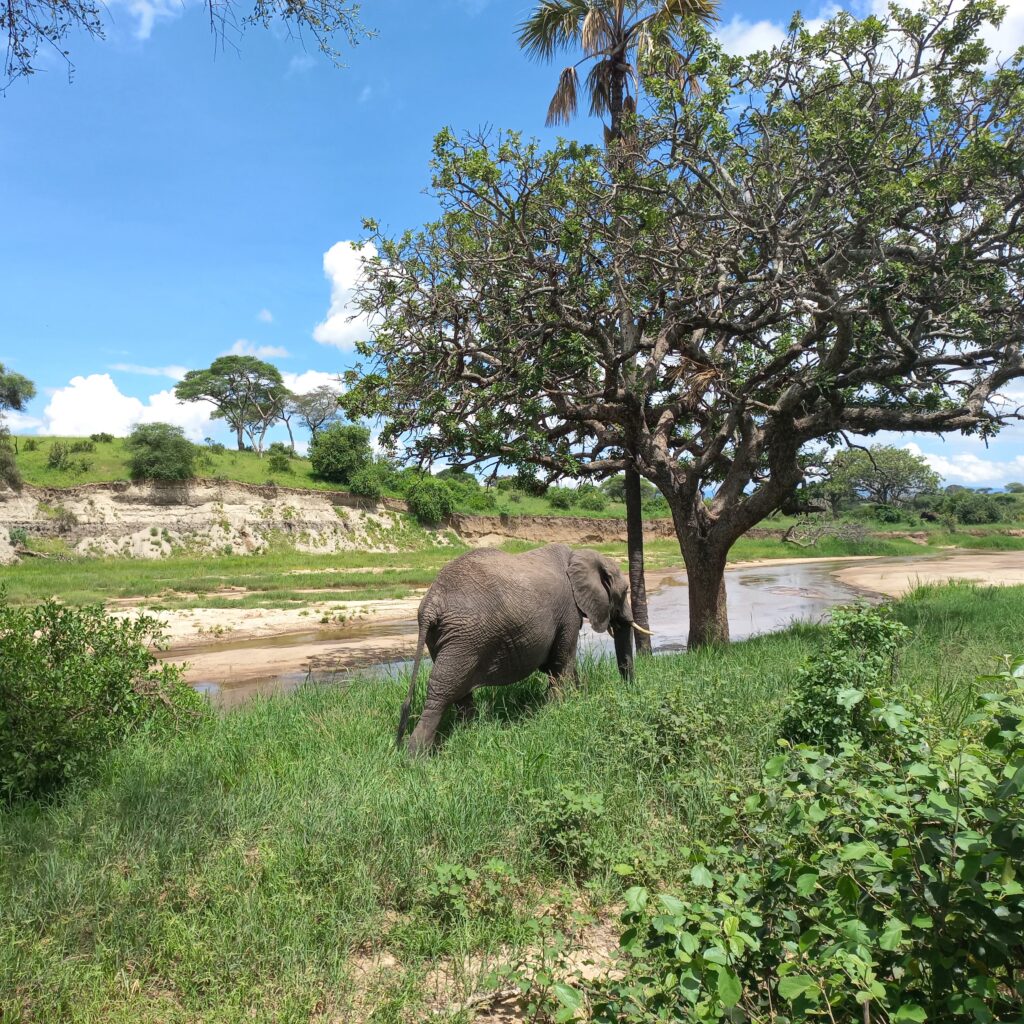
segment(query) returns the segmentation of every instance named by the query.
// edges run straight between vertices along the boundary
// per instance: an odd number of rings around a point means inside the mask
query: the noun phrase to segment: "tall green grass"
[[[731,786],[744,785],[771,747],[795,671],[821,635],[806,625],[729,648],[641,661],[636,682],[624,685],[607,662],[585,664],[583,687],[558,703],[545,702],[543,680],[478,692],[479,720],[463,726],[447,720],[439,753],[413,762],[393,750],[396,716],[407,682],[371,679],[341,688],[308,687],[291,697],[261,700],[168,742],[133,741],[104,764],[99,778],[50,806],[30,806],[0,814],[0,1019],[7,1021],[195,1021],[424,1020],[430,968],[473,951],[480,971],[503,950],[531,941],[530,921],[542,906],[614,900],[633,879],[613,872],[615,863],[631,863],[651,881],[670,883],[685,866],[678,849],[694,837],[707,836],[713,809]],[[915,633],[902,670],[913,686],[940,695],[954,729],[957,708],[974,675],[989,668],[996,654],[1021,650],[1024,587],[987,590],[960,586],[920,591],[896,607]],[[439,864],[478,866],[499,857],[515,876],[502,914],[442,915],[430,888]],[[582,875],[547,857],[538,808],[557,806],[567,790],[601,797],[605,810],[586,825],[588,840],[600,854]],[[637,725],[668,697],[680,715],[715,726],[672,753],[673,771],[657,770],[637,747]],[[367,966],[384,953],[395,959],[368,991]]]

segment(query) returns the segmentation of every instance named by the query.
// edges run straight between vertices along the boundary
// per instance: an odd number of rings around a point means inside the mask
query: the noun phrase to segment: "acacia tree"
[[[602,151],[565,142],[549,153],[512,135],[492,140],[438,136],[434,190],[443,212],[436,223],[393,239],[369,225],[380,255],[367,266],[358,302],[378,326],[344,402],[349,409],[390,418],[385,440],[407,434],[420,456],[535,463],[556,472],[603,475],[626,467],[626,450],[668,501],[689,577],[690,646],[728,639],[723,569],[733,542],[785,502],[803,479],[809,449],[884,430],[989,434],[1017,411],[1000,404],[999,389],[1024,374],[1020,340],[1024,318],[1024,75],[1019,62],[987,74],[988,51],[977,35],[983,20],[997,17],[993,3],[855,20],[843,13],[812,34],[799,22],[776,50],[748,58],[729,57],[700,28],[693,28],[700,91],[687,92],[671,80],[658,85],[659,113],[639,122],[630,173],[610,172]]]
[[[0,31],[6,35],[6,53],[0,90],[18,78],[36,73],[40,48],[66,61],[70,73],[74,69],[65,45],[68,36],[80,31],[97,39],[105,38],[103,6],[98,0],[8,0],[0,9]],[[253,25],[268,27],[275,21],[283,22],[288,31],[301,37],[306,33],[312,35],[319,50],[337,65],[342,55],[331,40],[337,35],[343,35],[352,46],[370,34],[359,20],[360,5],[346,0],[255,0],[249,12],[239,11],[233,0],[204,0],[211,30],[222,44],[230,34],[240,32]]]
[[[855,448],[835,453],[828,466],[827,480],[831,489],[848,498],[856,496],[881,504],[899,506],[905,504],[918,494],[936,491],[941,478],[922,457],[908,450],[888,445],[873,445],[867,448]]]
[[[340,418],[341,412],[338,402],[338,391],[328,385],[323,385],[305,394],[294,396],[291,401],[295,414],[310,433],[314,438],[321,429]]]
[[[628,130],[628,118],[636,112],[636,89],[641,83],[637,54],[659,42],[677,75],[685,74],[687,48],[677,32],[687,16],[712,21],[716,4],[713,0],[542,0],[520,27],[519,44],[532,58],[551,62],[559,52],[582,53],[582,58],[563,69],[547,115],[547,125],[568,124],[577,113],[579,89],[577,67],[590,63],[585,87],[591,114],[606,119],[605,140],[614,164]],[[631,462],[624,472],[624,502],[626,507],[628,559],[632,613],[640,627],[649,627],[645,579],[641,477]],[[650,652],[652,646],[648,634],[636,633],[637,651]]]
[[[12,488],[20,488],[21,478],[14,457],[17,451],[17,441],[11,448],[9,432],[5,422],[5,412],[9,410],[20,411],[36,394],[35,384],[25,376],[5,369],[4,365],[0,362],[0,480]]]
[[[214,418],[223,418],[235,432],[238,450],[245,450],[244,438],[247,434],[254,446],[261,452],[264,437],[271,424],[280,418],[284,404],[290,396],[279,370],[271,364],[252,356],[228,355],[215,359],[209,368],[189,371],[174,387],[175,396],[182,401],[208,401],[215,406]]]

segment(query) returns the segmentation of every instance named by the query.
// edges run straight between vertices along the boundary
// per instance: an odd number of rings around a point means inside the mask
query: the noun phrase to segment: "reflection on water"
[[[408,669],[412,659],[405,654],[415,644],[415,621],[357,623],[326,630],[256,640],[238,640],[202,646],[204,651],[279,649],[294,646],[313,647],[316,652],[300,669],[229,682],[205,680],[192,684],[221,706],[233,706],[257,694],[290,691],[308,681],[315,683],[336,683],[370,672],[392,677]],[[840,563],[817,563],[729,569],[725,574],[731,638],[736,640],[785,628],[793,623],[821,621],[834,605],[864,598],[861,593],[837,581],[831,574]],[[688,631],[687,579],[682,575],[668,579],[648,598],[655,653],[684,650]],[[606,634],[594,634],[585,623],[580,648],[597,653],[614,653],[611,638]]]

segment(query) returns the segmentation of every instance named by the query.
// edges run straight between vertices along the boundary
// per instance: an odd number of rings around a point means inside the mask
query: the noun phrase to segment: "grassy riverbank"
[[[442,566],[467,548],[456,542],[451,546],[385,553],[355,551],[316,556],[281,547],[260,555],[203,557],[176,555],[160,560],[78,557],[60,561],[58,573],[52,561],[28,559],[5,568],[3,581],[12,602],[33,602],[55,596],[70,604],[120,602],[158,609],[195,608],[296,608],[319,602],[388,600],[407,596],[430,584]],[[774,538],[741,538],[730,552],[729,562],[785,558],[871,556],[914,556],[940,553],[946,545],[921,545],[905,539],[869,539],[857,542],[825,538],[813,547],[798,547]],[[682,568],[682,559],[675,540],[649,540],[645,548],[648,570]],[[959,534],[941,538],[964,548],[999,551],[1024,549],[1024,538],[1000,536],[969,537]],[[625,544],[605,544],[598,548],[625,562]],[[505,546],[511,550],[524,550],[538,545],[514,540]]]
[[[406,685],[402,681],[366,682],[341,690],[311,689],[216,718],[172,742],[134,741],[104,765],[100,778],[53,805],[0,813],[0,1019],[7,1021],[423,1021],[431,1009],[460,1001],[510,948],[538,941],[532,921],[543,907],[568,920],[573,910],[612,906],[631,883],[673,884],[687,867],[679,847],[707,832],[727,788],[750,778],[772,745],[797,666],[820,641],[817,627],[803,627],[718,650],[642,663],[636,684],[623,687],[607,664],[586,666],[584,688],[559,704],[545,704],[541,682],[478,693],[481,718],[469,726],[450,726],[440,754],[412,763],[392,751],[395,717]],[[990,668],[995,655],[1020,651],[1024,587],[983,591],[961,586],[920,592],[896,606],[914,631],[901,671],[914,687],[937,696],[951,730],[973,676]],[[664,702],[677,735],[688,737],[669,773],[647,760],[650,718]],[[574,873],[560,863],[558,837],[580,845]],[[476,881],[458,873],[468,866],[480,872]]]

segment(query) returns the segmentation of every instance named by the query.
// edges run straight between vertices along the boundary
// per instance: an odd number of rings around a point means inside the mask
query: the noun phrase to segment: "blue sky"
[[[559,68],[530,63],[517,48],[514,29],[531,7],[526,0],[364,0],[364,21],[379,34],[348,53],[342,70],[282,31],[249,30],[236,49],[216,50],[202,5],[194,0],[109,0],[108,40],[72,39],[76,71],[70,85],[63,65],[48,57],[45,72],[15,83],[0,100],[0,189],[4,210],[0,264],[0,361],[35,380],[41,392],[15,429],[54,433],[123,432],[146,418],[177,421],[194,437],[225,435],[200,406],[178,407],[170,393],[176,375],[228,351],[255,352],[277,364],[299,391],[326,381],[352,364],[352,331],[343,325],[344,302],[355,262],[344,241],[359,238],[361,219],[370,215],[397,232],[432,217],[432,202],[424,194],[432,136],[445,124],[461,130],[493,125],[551,138],[542,121]],[[1012,429],[986,449],[968,438],[914,438],[950,482],[989,484],[1024,478],[1024,430]],[[793,11],[787,3],[723,0],[721,34],[731,49],[746,51],[775,40]],[[1024,0],[1014,0],[1001,42],[1024,42]],[[600,125],[582,116],[570,129],[576,137],[597,139]]]

